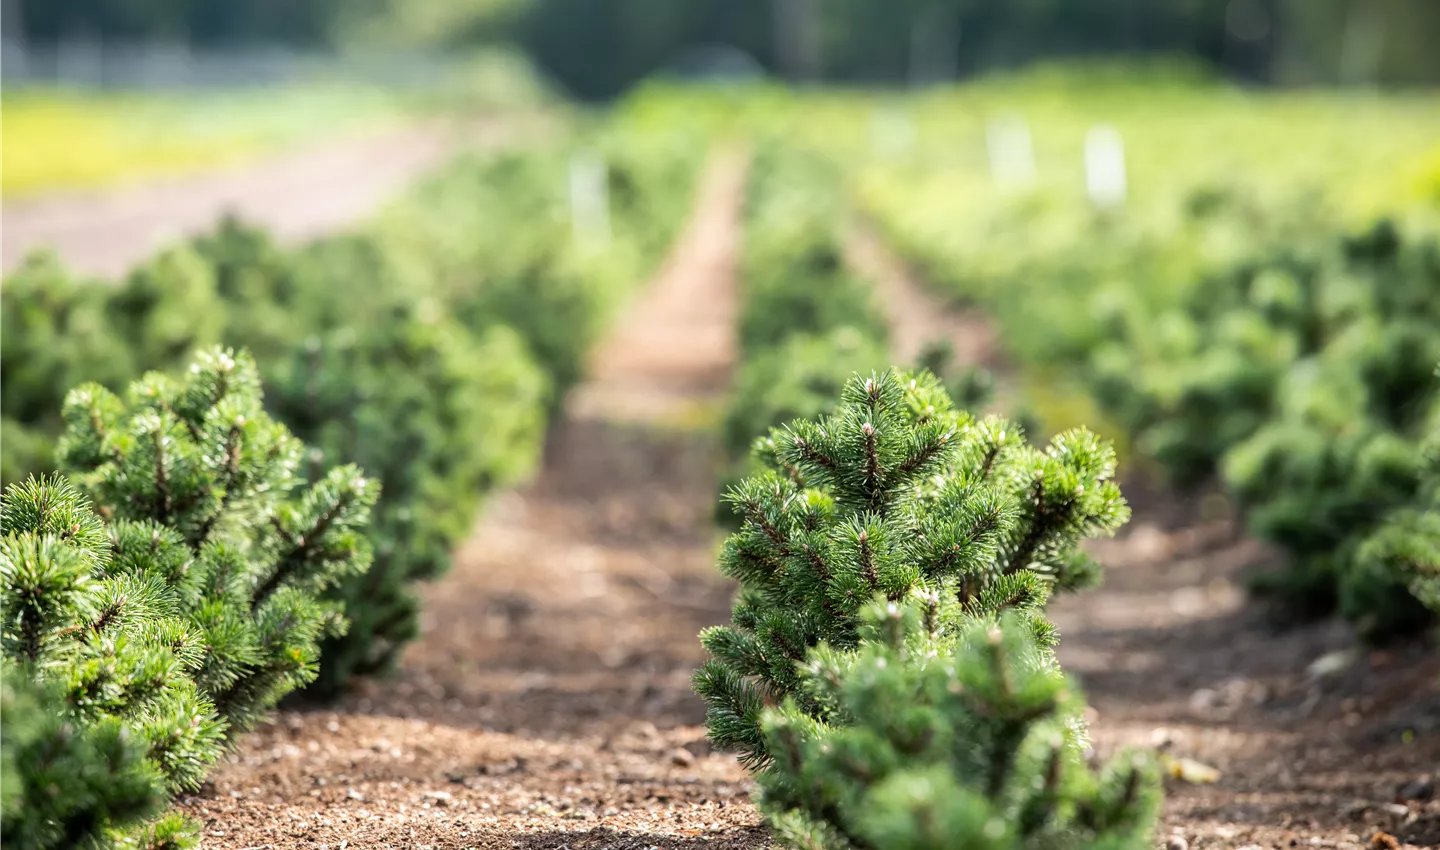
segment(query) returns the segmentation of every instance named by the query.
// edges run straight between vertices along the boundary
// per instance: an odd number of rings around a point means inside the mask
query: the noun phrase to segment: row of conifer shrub
[[[737,333],[740,359],[723,426],[725,452],[734,464],[748,458],[755,436],[795,418],[809,417],[830,411],[849,376],[883,368],[891,363],[891,329],[870,282],[850,264],[846,247],[854,223],[843,175],[832,160],[798,145],[772,140],[758,147],[752,162],[743,220],[744,251],[740,267],[741,311]],[[925,340],[919,364],[941,378],[956,401],[972,408],[990,401],[991,377],[982,369],[955,363],[947,340]]]
[[[574,147],[461,158],[356,231],[291,249],[237,220],[157,255],[118,281],[80,280],[49,256],[35,256],[5,281],[0,355],[5,496],[3,554],[4,634],[3,833],[20,847],[190,847],[198,839],[192,824],[163,812],[175,793],[196,787],[222,750],[289,692],[332,695],[353,675],[385,670],[417,627],[413,582],[441,573],[485,493],[524,475],[538,458],[548,416],[580,373],[587,348],[616,307],[659,260],[688,206],[698,148],[675,139],[613,131],[594,137],[585,158],[603,163],[608,220],[601,238],[578,239],[567,202]]]
[[[1178,306],[1157,317],[1119,316],[1112,326],[1116,341],[1094,357],[1095,396],[1144,439],[1167,471],[1182,482],[1216,474],[1254,534],[1281,547],[1288,559],[1283,571],[1259,577],[1257,586],[1300,614],[1341,613],[1375,638],[1424,628],[1440,611],[1426,585],[1440,580],[1440,537],[1431,537],[1428,554],[1417,549],[1411,558],[1378,557],[1364,542],[1395,510],[1424,510],[1434,463],[1430,445],[1440,434],[1440,383],[1434,378],[1440,347],[1440,238],[1381,221],[1358,232],[1325,231],[1315,237],[1268,245],[1243,262],[1200,277]]]
[[[843,184],[837,171],[827,161],[776,140],[758,144],[752,155],[741,222],[743,251],[739,266],[740,308],[737,336],[739,357],[722,425],[722,440],[729,466],[726,485],[735,483],[748,469],[753,441],[792,419],[817,416],[831,410],[845,381],[855,374],[884,368],[889,362],[887,325],[875,302],[870,284],[847,268],[844,253]]]
[[[345,578],[327,592],[348,611],[349,631],[326,639],[320,675],[309,693],[334,694],[353,675],[385,670],[417,628],[413,582],[441,574],[485,493],[522,477],[538,459],[548,415],[578,376],[586,350],[615,308],[659,260],[687,207],[699,150],[680,140],[612,129],[588,135],[608,177],[609,223],[605,241],[578,241],[570,218],[568,172],[576,146],[550,146],[524,152],[467,156],[434,174],[374,221],[347,233],[295,248],[279,246],[265,232],[234,221],[148,259],[118,282],[80,280],[50,256],[35,256],[5,281],[0,346],[3,476],[7,485],[55,467],[63,398],[72,387],[90,380],[117,392],[148,370],[175,373],[195,350],[218,343],[250,351],[261,367],[267,410],[310,446],[300,472],[313,479],[335,463],[356,463],[382,485],[371,528],[375,558],[369,570]]]
[[[989,308],[1029,383],[1079,395],[1089,410],[1121,431],[1137,462],[1183,488],[1220,484],[1255,535],[1277,545],[1286,558],[1281,569],[1257,577],[1254,585],[1290,614],[1320,615],[1338,611],[1375,639],[1436,623],[1440,540],[1434,533],[1435,436],[1440,425],[1440,297],[1440,229],[1421,211],[1363,226],[1347,225],[1313,197],[1261,202],[1237,186],[1204,185],[1150,198],[1144,210],[1095,210],[1078,198],[1038,194],[992,208],[984,239],[943,239],[917,215],[882,203],[869,206],[890,239],[944,294]],[[1394,520],[1410,530],[1367,543],[1378,528]]]

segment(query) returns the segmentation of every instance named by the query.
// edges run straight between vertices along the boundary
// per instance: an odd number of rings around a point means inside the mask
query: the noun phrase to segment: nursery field
[[[0,603],[4,603],[1,828],[15,847],[864,848],[1416,848],[1440,845],[1440,102],[1434,97],[1236,91],[1173,69],[1145,84],[1095,68],[1045,69],[902,97],[854,91],[648,87],[608,109],[418,157],[394,200],[354,199],[344,220],[291,230],[283,178],[233,219],[177,223],[178,241],[97,277],[74,242],[6,273],[0,327]]]

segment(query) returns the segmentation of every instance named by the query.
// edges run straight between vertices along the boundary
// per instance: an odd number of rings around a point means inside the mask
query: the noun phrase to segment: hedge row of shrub
[[[934,348],[917,374],[887,371],[889,330],[870,283],[846,267],[847,203],[843,178],[827,159],[778,140],[760,146],[753,160],[744,216],[738,370],[726,412],[723,437],[733,476],[720,513],[739,527],[722,549],[721,570],[741,584],[732,624],[701,634],[711,658],[694,679],[707,702],[711,740],[757,771],[759,805],[786,846],[843,850],[896,846],[936,849],[970,841],[996,847],[1146,846],[1153,827],[1158,784],[1150,763],[1123,758],[1101,777],[1084,767],[1083,702],[1054,661],[1055,631],[1042,612],[1051,592],[1085,587],[1099,578],[1099,568],[1075,546],[1082,537],[1111,533],[1129,514],[1112,478],[1113,451],[1084,430],[1065,434],[1043,450],[1026,445],[1018,424],[956,411],[936,374],[951,371],[946,351]],[[967,373],[956,383],[975,389]]]
[[[1258,251],[1255,257],[1199,278],[1176,306],[1154,316],[1119,316],[1110,326],[1114,341],[1093,354],[1095,396],[1136,434],[1174,477],[1186,482],[1217,473],[1255,534],[1282,547],[1290,560],[1284,572],[1262,577],[1259,586],[1305,614],[1338,610],[1372,636],[1413,630],[1434,618],[1406,589],[1411,578],[1361,555],[1360,544],[1388,512],[1411,504],[1420,496],[1424,464],[1422,441],[1440,422],[1440,400],[1433,374],[1440,356],[1440,240],[1383,221],[1357,234],[1322,232],[1307,240],[1289,239]]]
[[[731,484],[742,471],[756,436],[792,420],[820,415],[830,411],[841,387],[852,375],[885,368],[890,362],[890,327],[871,283],[851,268],[846,258],[850,203],[843,177],[832,159],[779,140],[761,144],[752,161],[744,211],[744,252],[741,265],[741,308],[738,335],[740,357],[723,424],[723,443],[732,468]],[[955,364],[948,340],[928,340],[917,364],[941,378],[951,395],[967,407],[980,407],[989,401],[993,380],[983,369]]]
[[[1424,213],[1358,228],[1345,226],[1314,199],[1263,203],[1237,187],[1202,186],[1150,201],[1146,211],[1096,211],[1081,198],[1043,192],[996,206],[987,241],[961,244],[916,224],[923,218],[881,202],[871,207],[897,245],[948,294],[990,307],[1014,355],[1035,382],[1067,384],[1128,436],[1136,453],[1161,475],[1184,487],[1219,480],[1256,536],[1276,544],[1288,555],[1286,567],[1255,582],[1292,612],[1314,615],[1338,610],[1372,637],[1407,631],[1435,622],[1436,606],[1415,593],[1418,571],[1438,572],[1435,562],[1379,557],[1363,543],[1391,511],[1424,512],[1425,441],[1440,419],[1434,371],[1440,358],[1440,231]]]
[[[841,387],[853,375],[883,368],[889,363],[887,327],[869,284],[847,268],[844,253],[844,195],[839,174],[826,162],[775,140],[759,145],[752,156],[743,213],[743,253],[740,266],[739,360],[723,420],[723,445],[732,470],[727,483],[734,483],[746,472],[754,440],[792,419],[813,417],[831,411]]]
[[[352,675],[384,670],[417,628],[413,582],[440,574],[486,492],[522,477],[538,459],[547,416],[580,373],[585,352],[618,304],[655,267],[683,219],[702,147],[689,138],[612,127],[582,134],[590,149],[569,145],[503,154],[466,156],[436,173],[372,222],[351,232],[293,249],[278,246],[264,232],[235,221],[151,258],[116,283],[75,279],[53,257],[37,256],[5,281],[0,345],[0,406],[3,410],[3,478],[8,484],[53,467],[63,394],[84,380],[118,390],[147,370],[175,371],[195,348],[218,343],[252,351],[264,374],[267,408],[311,447],[303,467],[312,478],[334,463],[356,463],[382,483],[372,529],[375,557],[369,571],[348,578],[329,593],[346,605],[349,632],[327,638],[314,694],[334,693]],[[577,240],[569,211],[570,162],[577,155],[602,158],[608,180],[608,240]]]

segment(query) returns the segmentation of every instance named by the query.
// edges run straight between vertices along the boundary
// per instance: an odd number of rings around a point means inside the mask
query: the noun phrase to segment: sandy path
[[[330,140],[270,158],[217,171],[93,192],[69,192],[4,203],[0,214],[0,263],[8,273],[31,251],[45,246],[56,250],[69,266],[81,272],[115,277],[166,244],[211,227],[227,211],[268,228],[283,241],[298,242],[334,231],[373,212],[382,202],[462,145],[493,145],[513,137],[517,128],[512,122],[455,125],[437,123],[388,129],[346,139]]]
[[[695,635],[702,627],[727,620],[731,589],[714,569],[716,534],[710,521],[719,455],[710,433],[684,428],[686,410],[722,396],[733,356],[734,267],[744,160],[732,150],[712,159],[689,227],[668,263],[595,356],[591,380],[572,395],[564,420],[553,430],[543,471],[533,485],[493,502],[448,577],[425,589],[423,636],[408,650],[398,679],[371,683],[328,712],[287,712],[246,740],[238,757],[215,772],[213,791],[183,804],[207,826],[207,847],[740,848],[765,844],[744,772],[732,757],[711,754],[704,740],[703,708],[687,681],[703,655]]]
[[[1440,782],[1440,658],[1420,645],[1360,655],[1348,669],[1322,678],[1306,672],[1314,660],[1355,646],[1350,631],[1337,621],[1279,630],[1243,589],[1243,573],[1276,556],[1238,533],[1230,519],[1202,520],[1202,514],[1217,512],[1210,501],[1183,498],[1133,481],[1124,488],[1135,515],[1120,537],[1091,547],[1107,568],[1103,588],[1057,600],[1050,609],[1064,636],[1058,653],[1066,669],[1080,679],[1092,706],[1091,730],[1099,753],[1130,745],[1158,749],[1220,769],[1221,779],[1214,785],[1169,784],[1163,837],[1179,836],[1192,848],[1364,847],[1378,830],[1414,845],[1440,847],[1440,790],[1430,790],[1430,800],[1403,799]],[[848,251],[855,268],[875,280],[881,303],[888,306],[899,358],[913,358],[915,347],[940,334],[952,339],[958,360],[1000,369],[1002,390],[1006,365],[994,327],[974,311],[948,308],[926,288],[863,222],[856,224]]]
[[[993,370],[1002,367],[1000,342],[996,329],[984,314],[974,309],[961,310],[942,307],[934,296],[915,281],[902,261],[890,251],[875,229],[858,218],[850,222],[845,249],[847,261],[855,271],[873,285],[876,303],[887,312],[894,360],[898,363],[916,363],[928,342],[938,339],[951,340],[955,360],[960,363],[980,365]]]

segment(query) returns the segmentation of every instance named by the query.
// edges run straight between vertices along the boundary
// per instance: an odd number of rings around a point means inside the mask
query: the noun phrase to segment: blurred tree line
[[[75,37],[105,40],[181,40],[198,47],[262,42],[314,47],[457,48],[499,41],[519,41],[545,71],[581,98],[609,98],[655,70],[682,68],[698,72],[722,64],[718,47],[749,58],[764,70],[792,79],[879,83],[931,82],[1050,57],[1158,53],[1192,56],[1238,78],[1265,83],[1419,84],[1440,82],[1440,0],[3,0],[5,36],[43,43]]]
[[[47,44],[65,40],[138,41],[183,41],[196,46],[230,45],[249,42],[260,42],[302,45],[329,42],[346,0],[5,0],[3,22],[6,38],[22,38],[31,43]]]

